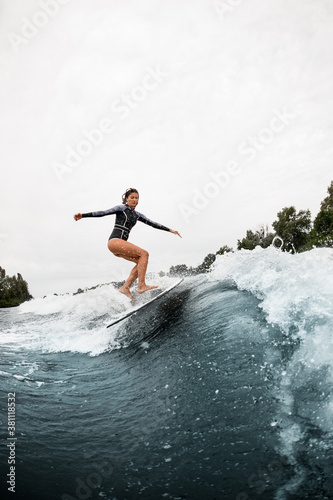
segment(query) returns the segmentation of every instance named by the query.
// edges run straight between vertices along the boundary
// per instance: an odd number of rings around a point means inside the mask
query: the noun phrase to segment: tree
[[[243,248],[243,249],[252,250],[258,245],[259,245],[259,236],[251,230],[247,230],[246,235],[246,237],[241,240],[237,240],[237,249],[239,250]]]
[[[171,266],[169,272],[169,273],[171,276],[180,275],[182,276],[190,274],[190,270],[189,269],[185,264],[180,264],[182,265]]]
[[[199,273],[203,273],[208,272],[211,266],[215,261],[216,259],[216,255],[212,253],[210,253],[205,257],[203,262],[196,268],[196,272]]]
[[[174,275],[189,276],[197,274],[204,273],[208,272],[215,261],[217,255],[222,255],[228,252],[233,252],[233,249],[225,245],[219,249],[215,254],[211,253],[206,256],[201,264],[195,268],[191,267],[188,267],[184,264],[173,266],[170,267],[169,271],[169,275],[174,276]]]
[[[230,247],[226,245],[225,245],[219,249],[216,253],[216,255],[222,255],[226,253],[233,252],[233,249]]]
[[[23,302],[32,298],[29,292],[27,283],[18,272],[17,276],[8,277],[6,274],[5,270],[0,267],[0,308],[18,306]]]
[[[328,195],[321,203],[321,208],[324,210],[329,210],[333,209],[333,181],[331,181],[331,183],[327,190],[328,194]]]
[[[272,225],[278,236],[282,238],[284,242],[284,249],[293,248],[296,252],[308,249],[310,244],[310,234],[312,225],[311,220],[311,214],[309,210],[300,210],[297,214],[295,206],[286,207],[277,214],[278,218]]]
[[[241,240],[238,240],[237,245],[238,250],[242,249],[253,250],[257,246],[261,246],[262,248],[266,248],[271,245],[274,237],[273,233],[269,232],[267,224],[266,226],[261,226],[255,233],[251,230],[247,230],[246,237]]]
[[[328,188],[328,195],[321,203],[321,208],[314,221],[312,235],[312,243],[317,246],[333,246],[333,180]]]

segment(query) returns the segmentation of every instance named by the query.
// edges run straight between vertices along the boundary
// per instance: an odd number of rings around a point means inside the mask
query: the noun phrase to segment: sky
[[[54,293],[74,292],[79,288],[125,279],[132,265],[113,256],[107,249],[107,241],[114,223],[114,216],[74,221],[73,214],[107,209],[121,203],[121,196],[128,187],[138,188],[140,195],[138,210],[150,218],[180,232],[183,238],[137,223],[129,240],[150,252],[149,271],[167,271],[171,265],[184,264],[195,267],[224,244],[235,248],[248,229],[256,230],[263,224],[272,224],[281,208],[293,205],[297,210],[310,209],[314,218],[332,180],[333,124],[333,76],[332,41],[333,3],[329,0],[107,0],[2,0],[0,6],[0,60],[2,77],[0,81],[1,131],[0,264],[10,276],[20,272],[28,282],[30,293],[36,297]]]

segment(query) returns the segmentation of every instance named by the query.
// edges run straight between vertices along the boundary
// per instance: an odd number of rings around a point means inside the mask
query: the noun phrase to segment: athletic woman
[[[181,237],[178,231],[173,230],[149,219],[145,216],[135,210],[139,200],[139,194],[137,190],[133,188],[129,188],[122,197],[123,204],[114,207],[105,211],[92,212],[83,214],[78,213],[73,216],[76,221],[82,218],[91,217],[100,217],[113,214],[116,214],[116,218],[114,228],[108,240],[108,248],[115,256],[124,258],[126,260],[135,262],[135,265],[126,281],[119,291],[127,296],[132,300],[136,300],[129,289],[138,277],[138,293],[141,294],[147,291],[159,287],[155,286],[150,286],[146,284],[145,279],[149,255],[147,251],[127,241],[131,230],[138,220],[155,228],[173,233]]]

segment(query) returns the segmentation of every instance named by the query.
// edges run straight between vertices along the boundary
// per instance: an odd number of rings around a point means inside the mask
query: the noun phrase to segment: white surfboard
[[[136,313],[146,307],[153,302],[159,299],[180,284],[183,280],[183,278],[182,278],[169,287],[158,295],[147,302],[136,308],[127,313],[126,314],[110,323],[107,327],[108,328],[120,322]]]

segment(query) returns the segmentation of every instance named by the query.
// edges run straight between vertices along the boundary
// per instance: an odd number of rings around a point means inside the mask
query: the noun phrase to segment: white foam
[[[298,327],[298,334],[302,334],[305,328],[319,320],[324,323],[333,321],[333,310],[331,306],[333,298],[333,249],[324,248],[293,255],[276,250],[272,247],[265,249],[258,247],[252,251],[243,250],[217,257],[210,280],[231,278],[240,290],[247,290],[262,300],[260,306],[266,313],[268,322],[278,325],[285,333],[289,333],[296,322]]]
[[[109,284],[100,286],[94,289],[75,295],[66,294],[57,296],[53,295],[23,303],[18,309],[22,321],[7,329],[1,339],[1,343],[15,350],[24,348],[34,350],[40,350],[48,352],[73,352],[88,353],[93,356],[99,355],[103,352],[122,347],[127,344],[122,337],[121,344],[117,339],[117,334],[122,325],[117,325],[111,329],[105,328],[111,320],[134,308],[150,298],[140,295],[137,302],[130,301],[126,296],[120,293],[113,285]],[[167,277],[150,276],[150,280],[155,278],[162,290],[171,285],[176,279]]]
[[[116,288],[112,285],[105,285],[74,295],[69,294],[61,295],[49,295],[44,298],[39,298],[23,303],[19,308],[19,314],[30,313],[38,315],[47,315],[59,313],[63,315],[69,314],[81,318],[92,318],[98,315],[123,312],[128,304],[128,299],[124,295],[120,294]]]
[[[295,477],[278,491],[276,498],[280,500],[285,499],[288,493],[295,491],[305,479],[305,472],[298,462],[297,455],[306,433],[306,422],[326,433],[332,433],[331,426],[333,411],[333,395],[331,390],[333,379],[333,279],[333,249],[324,248],[293,255],[281,252],[271,247],[265,250],[259,247],[252,251],[244,250],[218,257],[209,279],[214,280],[232,279],[239,289],[248,291],[255,295],[260,301],[259,307],[263,309],[268,323],[278,326],[294,347],[285,363],[275,374],[278,385],[276,396],[280,403],[272,425],[277,423],[276,427],[280,437],[279,450],[282,455],[287,455],[290,463],[295,466]],[[302,429],[297,421],[302,418]]]

